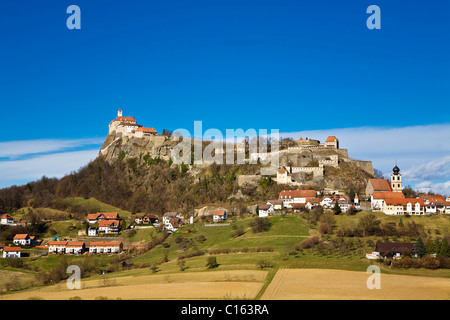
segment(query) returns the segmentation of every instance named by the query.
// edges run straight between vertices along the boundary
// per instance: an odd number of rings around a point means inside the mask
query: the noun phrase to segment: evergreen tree
[[[421,237],[419,236],[417,241],[416,244],[415,248],[415,252],[421,259],[425,254],[426,256],[426,247]]]
[[[440,248],[439,249],[439,253],[444,256],[446,257],[450,257],[450,246],[447,239],[444,237],[441,242]]]
[[[342,212],[340,207],[337,201],[336,200],[333,210],[335,215],[338,215]]]

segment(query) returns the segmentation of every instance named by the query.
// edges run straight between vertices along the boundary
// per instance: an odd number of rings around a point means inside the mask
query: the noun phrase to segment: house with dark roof
[[[382,258],[390,258],[397,259],[401,257],[406,253],[414,255],[415,247],[415,243],[399,242],[387,242],[377,241],[375,249],[373,253],[377,253]]]

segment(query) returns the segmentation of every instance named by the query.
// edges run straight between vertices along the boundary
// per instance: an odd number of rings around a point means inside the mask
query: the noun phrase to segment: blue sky
[[[192,131],[194,120],[203,120],[203,128],[234,129],[260,128],[277,129],[282,133],[315,132],[319,135],[350,132],[347,141],[340,141],[349,148],[350,155],[371,156],[375,166],[387,173],[396,159],[410,172],[441,159],[444,169],[450,166],[445,142],[449,142],[450,110],[450,44],[449,3],[444,1],[308,1],[304,0],[280,1],[151,1],[61,0],[19,1],[0,2],[0,105],[3,123],[0,129],[0,144],[5,150],[0,156],[0,176],[7,169],[9,178],[0,178],[0,187],[23,182],[45,174],[58,176],[78,168],[96,155],[107,132],[107,126],[121,107],[125,116],[133,116],[142,124],[158,130],[184,128]],[[361,128],[372,128],[386,141],[378,141],[377,148],[364,144],[351,145],[351,138],[368,132]],[[81,30],[68,30],[66,8],[74,3],[81,8]],[[366,8],[373,3],[381,8],[381,30],[368,30]],[[37,166],[28,173],[12,167],[27,166],[49,157],[62,166],[59,171]],[[412,175],[418,184],[428,181],[432,184],[450,182],[450,173],[441,168],[432,179]],[[405,138],[399,151],[385,132],[403,132]],[[437,142],[430,151],[426,141],[419,145],[413,138],[424,135]],[[48,145],[30,153],[25,142],[31,145]],[[7,150],[19,144],[23,153]],[[432,128],[446,128],[434,137]]]

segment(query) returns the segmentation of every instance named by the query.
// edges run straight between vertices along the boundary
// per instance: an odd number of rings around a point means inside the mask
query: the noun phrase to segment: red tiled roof
[[[129,122],[133,122],[136,123],[136,121],[134,117],[118,117],[114,120],[113,121]]]
[[[282,205],[283,203],[283,201],[281,200],[268,200],[267,202],[272,204],[273,205]]]
[[[152,133],[157,133],[157,131],[153,128],[152,128],[141,127],[137,129],[136,132]]]
[[[3,250],[7,252],[10,252],[21,251],[21,248],[19,247],[4,247],[4,249]]]
[[[82,242],[68,242],[66,246],[70,247],[73,246],[82,246],[86,243]]]
[[[405,206],[408,204],[406,203],[411,203],[413,206],[415,203],[419,203],[422,206],[424,206],[424,202],[422,199],[410,198],[392,198],[390,199],[385,199],[385,203],[389,205],[401,205]]]
[[[373,196],[374,199],[388,199],[401,198],[405,198],[404,194],[401,192],[397,192],[387,191],[385,192],[374,192],[372,196]]]
[[[90,247],[95,246],[104,246],[102,247],[111,246],[119,246],[123,243],[121,242],[92,242],[91,244],[90,242]]]
[[[64,246],[69,242],[65,241],[52,241],[48,244],[52,246],[55,245],[60,246]]]
[[[369,180],[375,192],[376,191],[392,191],[392,189],[390,183],[387,179],[371,179]]]
[[[326,142],[334,142],[338,139],[334,136],[329,136],[326,140]]]
[[[87,217],[88,220],[97,220],[97,219],[99,215],[100,214],[97,213],[93,214],[88,214]]]
[[[98,216],[102,215],[107,219],[118,219],[118,212],[100,212],[96,214],[100,215]]]
[[[446,202],[446,198],[444,196],[440,195],[421,194],[420,194],[419,193],[418,198],[422,199],[426,201],[428,200],[431,203],[437,204],[438,203],[442,203]]]
[[[312,197],[314,198],[308,198],[306,199],[306,203],[308,203],[308,202],[313,204],[314,203],[320,203],[320,199],[318,198]]]
[[[118,226],[120,223],[120,221],[118,220],[102,220],[100,221],[99,222],[99,227],[109,227],[114,225]]]
[[[315,190],[282,190],[279,195],[279,199],[284,199],[303,198],[314,198],[318,195],[317,194]]]
[[[13,239],[16,240],[22,239],[26,239],[28,236],[28,234],[16,234]]]
[[[226,210],[225,210],[218,209],[214,211],[213,215],[216,216],[224,216],[226,214]]]

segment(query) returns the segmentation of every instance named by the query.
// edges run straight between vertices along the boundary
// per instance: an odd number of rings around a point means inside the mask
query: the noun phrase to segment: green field
[[[384,237],[341,238],[333,234],[322,236],[322,245],[309,249],[299,250],[297,246],[300,242],[312,235],[318,235],[317,226],[312,227],[298,214],[270,217],[270,229],[261,233],[255,233],[252,229],[251,224],[255,217],[235,218],[231,217],[225,224],[215,224],[211,226],[200,222],[186,225],[168,237],[162,245],[158,245],[149,251],[139,250],[123,253],[120,260],[115,256],[99,256],[65,257],[67,264],[92,264],[103,270],[115,265],[114,271],[106,275],[93,274],[82,281],[109,279],[113,280],[128,277],[138,278],[145,276],[146,281],[155,277],[195,274],[199,273],[234,272],[267,271],[267,275],[258,293],[249,298],[260,298],[279,269],[329,269],[353,271],[365,271],[369,265],[375,262],[365,259],[365,253],[372,251],[374,243]],[[15,274],[24,279],[24,286],[17,286],[21,290],[31,285],[39,289],[39,284],[33,282],[34,276],[41,270],[49,271],[59,267],[63,257],[55,255],[39,257],[40,249],[27,249],[35,255],[21,259],[26,266],[16,268],[3,264],[0,268],[0,283],[4,289],[8,281],[8,274]],[[423,224],[426,232],[432,237],[448,233],[450,217],[443,216],[402,217],[404,224],[412,221]],[[450,278],[450,269],[431,270],[422,268],[418,269],[394,269],[379,263],[383,273],[390,274]],[[148,243],[154,238],[161,237],[162,233],[155,228],[139,229],[130,237],[122,233],[124,243],[131,243],[141,245]],[[353,216],[343,215],[335,216],[334,231],[346,224],[356,224],[359,219],[371,212],[361,212]],[[71,225],[82,228],[80,221],[72,220],[52,222],[51,227],[63,236]],[[377,217],[383,222],[399,222],[400,217],[392,217],[376,213]],[[81,204],[100,204],[89,199],[73,198],[69,200]],[[207,269],[207,259],[212,256],[216,257],[218,265],[212,269]],[[120,211],[105,205],[104,210]],[[336,243],[343,243],[342,248],[336,247]],[[130,213],[123,212],[124,216],[132,217]],[[178,263],[181,257],[188,257],[183,259],[183,264]],[[126,260],[128,268],[122,264]],[[235,231],[240,230],[239,236]],[[252,282],[250,278],[245,282]]]

